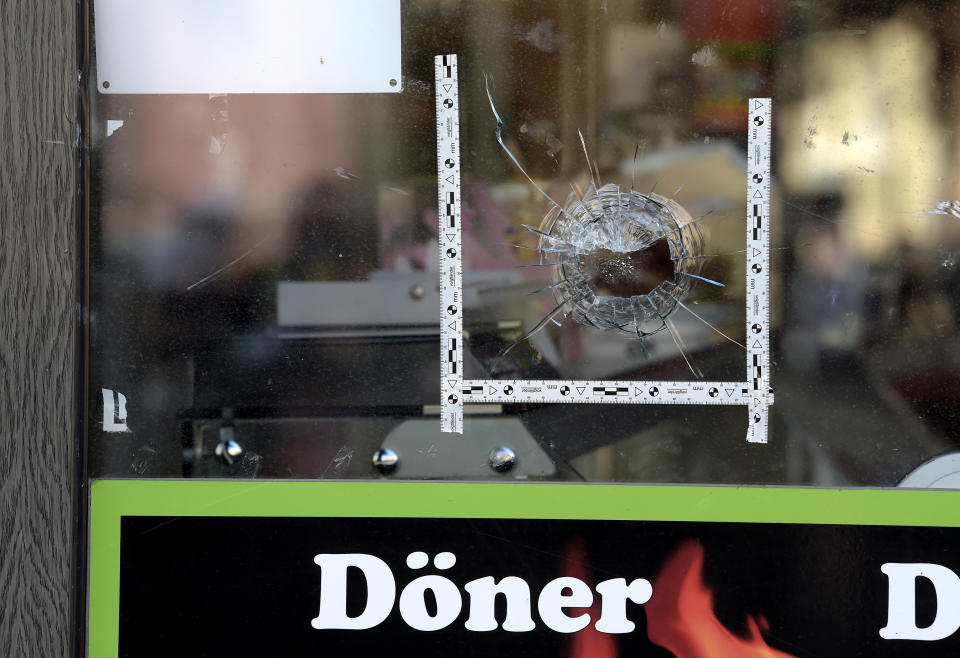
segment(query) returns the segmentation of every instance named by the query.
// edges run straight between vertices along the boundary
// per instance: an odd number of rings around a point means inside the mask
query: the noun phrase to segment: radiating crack
[[[533,329],[504,350],[503,354],[560,318],[572,320],[582,325],[626,335],[639,340],[645,355],[644,339],[664,330],[668,331],[692,373],[697,377],[704,376],[691,360],[683,340],[669,317],[678,308],[684,308],[695,318],[728,340],[744,347],[691,310],[683,302],[698,281],[722,287],[723,283],[701,275],[701,268],[708,255],[704,254],[704,239],[698,225],[709,213],[695,218],[677,201],[654,192],[642,193],[635,190],[635,178],[628,191],[613,183],[601,184],[598,166],[590,160],[585,138],[579,134],[590,178],[589,188],[582,194],[575,185],[562,206],[546,193],[529,175],[502,139],[503,119],[496,109],[487,78],[487,93],[497,126],[497,141],[513,163],[533,186],[552,206],[538,226],[522,225],[538,239],[538,246],[513,245],[541,252],[539,266],[552,268],[552,283],[531,293],[551,292],[557,304]]]

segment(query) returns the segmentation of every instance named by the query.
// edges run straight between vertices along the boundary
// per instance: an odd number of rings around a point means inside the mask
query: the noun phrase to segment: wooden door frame
[[[0,176],[0,397],[0,656],[68,656],[79,647],[76,603],[80,602],[78,515],[78,425],[77,366],[79,323],[83,309],[77,296],[83,245],[78,218],[81,149],[78,115],[78,16],[83,0],[5,0],[0,6],[0,146],[3,164]]]

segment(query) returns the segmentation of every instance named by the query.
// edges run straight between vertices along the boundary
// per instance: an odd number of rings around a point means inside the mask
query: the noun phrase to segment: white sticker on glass
[[[102,389],[103,409],[103,430],[106,432],[128,432],[129,430],[127,423],[126,397],[119,392],[108,389]]]

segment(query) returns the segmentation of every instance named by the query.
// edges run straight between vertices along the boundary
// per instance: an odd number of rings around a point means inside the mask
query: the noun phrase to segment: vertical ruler
[[[461,209],[458,76],[456,54],[435,56],[435,91],[437,126],[438,203],[439,226],[438,238],[441,305],[441,431],[463,433],[463,381],[462,294]]]
[[[772,125],[772,102],[770,98],[750,98],[748,110],[748,136],[746,262],[746,317],[747,377],[750,394],[747,438],[748,442],[767,443],[769,405],[773,403],[770,382],[770,291],[769,285],[770,241],[770,180]]]

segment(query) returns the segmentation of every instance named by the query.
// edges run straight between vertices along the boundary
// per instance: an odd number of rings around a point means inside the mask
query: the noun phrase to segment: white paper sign
[[[380,93],[401,91],[401,65],[400,0],[94,0],[95,44],[98,89],[103,93],[119,94],[240,93]]]

